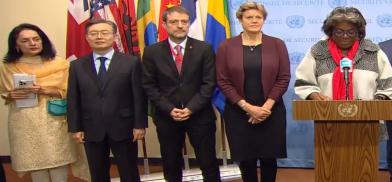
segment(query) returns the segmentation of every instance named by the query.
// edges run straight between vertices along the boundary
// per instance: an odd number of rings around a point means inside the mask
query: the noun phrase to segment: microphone
[[[350,82],[349,84],[349,72],[352,72],[353,66],[352,60],[349,59],[345,57],[340,60],[340,71],[343,72],[344,76],[344,78],[346,86],[346,100],[349,100],[349,90],[348,90]]]
[[[352,72],[352,69],[353,65],[351,60],[345,57],[340,60],[340,71],[344,73],[344,79],[346,83],[347,86],[349,83],[349,72]]]

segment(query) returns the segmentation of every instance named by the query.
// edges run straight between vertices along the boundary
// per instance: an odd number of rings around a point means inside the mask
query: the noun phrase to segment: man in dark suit
[[[68,121],[69,131],[73,133],[73,138],[78,142],[84,144],[89,166],[91,177],[93,182],[110,182],[110,177],[109,173],[110,165],[109,155],[111,150],[113,154],[119,170],[120,178],[122,182],[140,181],[137,165],[137,140],[143,139],[147,125],[147,111],[146,102],[143,92],[141,81],[141,63],[135,57],[115,52],[112,46],[116,36],[117,27],[113,22],[100,19],[94,19],[86,24],[86,39],[93,51],[92,53],[75,61],[71,62],[69,73],[68,90],[68,112],[67,116]]]
[[[176,6],[167,9],[163,14],[163,25],[168,33],[169,38],[163,41],[145,48],[142,64],[143,70],[143,86],[155,109],[154,118],[154,122],[157,128],[157,132],[162,156],[165,179],[170,182],[178,182],[182,180],[182,151],[186,132],[188,135],[191,143],[195,150],[196,157],[202,171],[204,181],[220,181],[219,168],[216,157],[215,146],[215,115],[211,103],[211,97],[216,84],[214,56],[211,46],[204,42],[188,37],[187,36],[190,24],[188,11],[182,7]]]
[[[0,163],[0,181],[2,182],[6,182],[6,179],[4,169],[2,165],[2,163]]]
[[[392,182],[392,121],[387,121],[389,122],[386,122],[388,137],[389,137],[387,143],[387,166],[389,170],[390,174],[390,182]],[[390,40],[389,40],[382,42],[379,44],[381,49],[385,52],[390,62],[392,63],[392,39]]]

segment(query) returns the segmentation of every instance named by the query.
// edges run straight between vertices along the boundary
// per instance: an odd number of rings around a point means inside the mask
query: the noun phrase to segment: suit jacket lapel
[[[176,65],[173,58],[171,51],[170,45],[168,41],[168,39],[167,39],[163,42],[162,46],[163,46],[162,52],[163,50],[163,59],[162,57],[163,61],[164,61],[168,64],[171,69],[173,73],[174,74],[178,76],[179,76],[176,66]]]
[[[121,62],[118,57],[118,53],[116,52],[114,52],[113,57],[111,59],[110,64],[107,71],[105,76],[104,78],[103,85],[101,89],[104,90],[111,79],[112,79],[116,72],[121,69]]]
[[[193,59],[190,58],[192,58],[193,48],[193,38],[192,40],[189,36],[185,47],[185,54],[184,54],[182,66],[181,73],[180,75],[182,76],[185,71],[186,70],[190,69],[189,65],[194,65],[191,63]]]
[[[97,76],[97,72],[95,68],[93,55],[92,54],[87,58],[83,60],[80,61],[83,61],[84,70],[86,70],[87,74],[91,79],[92,80],[93,80],[95,84],[99,89],[99,82]]]

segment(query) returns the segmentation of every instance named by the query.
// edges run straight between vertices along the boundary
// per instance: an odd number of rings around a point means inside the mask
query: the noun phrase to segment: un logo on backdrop
[[[381,14],[383,15],[378,15],[377,18],[377,24],[381,27],[392,27],[392,15],[390,14]]]
[[[289,55],[290,63],[294,65],[298,65],[300,63],[304,56],[304,53],[300,52],[293,52],[289,53]]]
[[[293,16],[288,16],[286,19],[286,24],[291,28],[299,28],[303,27],[303,26],[305,23],[305,18],[303,16],[295,15],[291,15]]]
[[[346,6],[347,4],[347,0],[328,0],[328,5],[329,3],[330,7],[335,8],[341,6]]]

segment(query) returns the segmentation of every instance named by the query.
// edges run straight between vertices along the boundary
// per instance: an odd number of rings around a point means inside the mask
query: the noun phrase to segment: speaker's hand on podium
[[[389,100],[388,96],[387,96],[383,94],[378,94],[376,95],[375,96],[375,100]]]
[[[307,98],[310,100],[321,100],[323,101],[332,100],[330,97],[323,95],[320,93],[314,92],[310,94]]]

